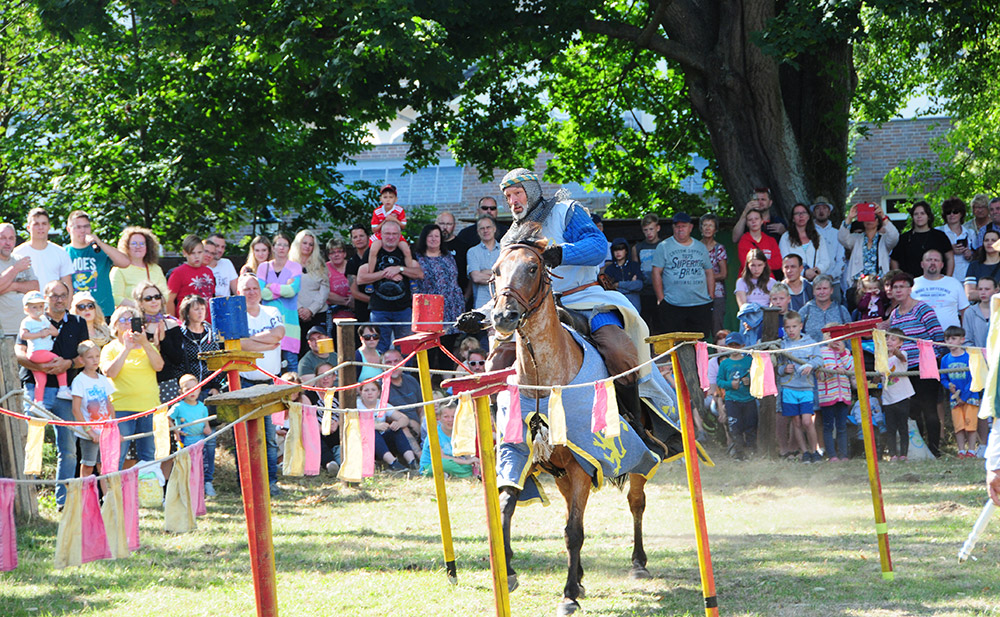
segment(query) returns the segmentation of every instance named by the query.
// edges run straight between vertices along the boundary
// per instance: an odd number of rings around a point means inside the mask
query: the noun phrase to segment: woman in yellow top
[[[160,404],[157,384],[157,372],[163,368],[163,360],[156,348],[148,339],[143,332],[135,333],[132,328],[132,318],[142,318],[138,310],[125,306],[117,308],[112,316],[111,325],[116,338],[104,346],[101,351],[100,369],[111,381],[115,389],[112,399],[117,417],[130,416],[156,407]],[[137,419],[120,422],[119,429],[122,437],[152,431],[152,414]],[[135,441],[139,461],[155,461],[154,437],[148,436]],[[122,447],[120,465],[124,463],[128,451],[128,447]]]
[[[129,226],[123,231],[118,243],[118,249],[127,255],[131,264],[126,268],[113,267],[110,274],[113,298],[116,306],[122,305],[123,301],[132,302],[132,293],[135,286],[149,280],[161,289],[167,289],[167,281],[161,268],[158,264],[159,244],[157,239],[150,229],[133,226]]]

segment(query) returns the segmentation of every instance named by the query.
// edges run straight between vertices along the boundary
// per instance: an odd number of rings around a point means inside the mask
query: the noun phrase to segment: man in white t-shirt
[[[246,297],[249,337],[241,339],[242,351],[262,352],[265,356],[256,360],[256,366],[276,376],[280,375],[281,365],[281,353],[280,344],[286,330],[279,309],[261,304],[261,291],[257,276],[248,274],[239,278],[237,284],[237,294]],[[275,429],[268,414],[264,420],[267,451],[267,462],[271,496],[279,496],[281,492],[277,485],[277,445]],[[245,388],[264,383],[274,383],[271,378],[259,370],[240,372],[241,386]]]
[[[226,240],[221,234],[213,234],[204,239],[204,250],[209,259],[206,265],[212,270],[216,282],[215,297],[226,297],[236,294],[238,274],[232,262],[223,256],[226,248]]]
[[[16,247],[12,254],[16,258],[30,257],[32,269],[39,283],[39,287],[43,290],[50,281],[58,279],[64,283],[68,289],[72,289],[72,279],[74,272],[72,261],[66,251],[60,246],[48,241],[50,218],[45,208],[37,207],[29,212],[26,226],[30,235],[30,240]]]
[[[928,304],[933,308],[942,329],[946,329],[950,326],[961,326],[961,318],[969,303],[963,285],[957,279],[943,274],[944,260],[940,252],[935,249],[930,249],[924,253],[921,263],[923,275],[915,279],[912,290],[912,297]]]
[[[845,249],[838,239],[838,228],[834,226],[830,219],[832,207],[827,198],[819,196],[810,207],[814,225],[817,231],[825,241],[827,248],[833,252],[830,256],[833,260],[833,264],[826,272],[834,281],[833,297],[835,302],[841,303],[841,295],[840,284],[845,262]]]

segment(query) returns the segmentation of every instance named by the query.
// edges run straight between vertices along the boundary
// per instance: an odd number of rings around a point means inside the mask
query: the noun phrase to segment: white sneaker
[[[216,496],[216,492],[212,483],[213,482],[205,482],[204,488],[205,496],[212,497]]]
[[[326,469],[330,475],[335,475],[339,472],[340,466],[335,460],[331,460],[326,466]]]
[[[72,400],[73,396],[69,387],[65,386],[60,386],[58,390],[56,397],[63,400]]]

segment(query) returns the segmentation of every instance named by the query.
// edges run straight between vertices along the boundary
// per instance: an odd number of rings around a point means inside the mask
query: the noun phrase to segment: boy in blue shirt
[[[951,408],[959,458],[975,458],[978,437],[977,430],[980,399],[978,394],[971,391],[971,373],[967,371],[948,373],[942,372],[940,382],[950,393],[949,401]],[[950,346],[950,353],[943,356],[940,362],[940,369],[959,368],[967,369],[969,365],[969,354],[961,347],[965,340],[965,330],[957,326],[949,326],[944,333],[945,341]]]
[[[777,369],[778,383],[781,390],[781,415],[791,418],[793,432],[800,448],[803,452],[801,460],[805,463],[821,462],[822,458],[818,451],[817,436],[814,421],[814,413],[816,381],[813,371],[821,365],[822,359],[818,347],[809,345],[815,342],[812,338],[802,333],[803,323],[801,316],[796,311],[787,311],[784,323],[785,335],[781,340],[781,347],[787,351],[779,357]],[[792,361],[789,356],[794,358],[800,362]]]
[[[209,417],[208,410],[204,403],[198,400],[201,388],[197,387],[199,381],[195,376],[187,374],[180,377],[179,385],[183,393],[189,391],[186,397],[176,404],[171,411],[169,416],[176,426],[193,422]],[[215,496],[216,492],[212,484],[214,477],[216,438],[206,439],[203,456],[205,495],[209,497]],[[187,447],[197,443],[213,432],[208,421],[193,424],[180,429],[178,436],[181,447]]]
[[[752,360],[751,355],[734,352],[720,361],[717,384],[724,393],[726,412],[728,419],[730,435],[736,450],[736,458],[743,460],[756,449],[756,434],[758,422],[757,404],[750,392],[750,368]],[[744,346],[744,338],[739,332],[731,332],[725,339],[725,346],[738,350]]]

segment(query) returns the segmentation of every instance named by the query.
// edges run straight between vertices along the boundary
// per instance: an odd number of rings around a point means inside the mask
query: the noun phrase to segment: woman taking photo
[[[804,204],[798,203],[793,206],[792,213],[792,227],[783,234],[779,242],[779,246],[782,258],[786,257],[790,254],[797,254],[802,258],[803,268],[802,277],[809,281],[813,281],[819,274],[827,272],[833,264],[832,255],[832,250],[826,245],[826,241],[820,236],[814,225],[809,208]]]
[[[117,248],[128,256],[131,265],[125,268],[113,267],[110,274],[113,298],[116,306],[132,299],[134,288],[145,281],[150,281],[162,289],[167,289],[167,281],[161,268],[158,264],[159,252],[159,244],[157,239],[149,229],[131,226],[124,229],[120,237]]]
[[[133,299],[140,312],[144,324],[143,329],[145,336],[159,351],[162,361],[161,367],[157,371],[156,379],[159,389],[160,402],[168,402],[180,394],[178,379],[183,373],[179,371],[183,356],[181,348],[181,334],[178,320],[164,312],[164,297],[161,289],[151,282],[146,281],[133,289]]]
[[[347,245],[338,238],[332,238],[327,244],[329,260],[326,264],[329,284],[329,292],[327,300],[328,308],[328,321],[340,318],[354,318],[353,305],[353,299],[351,295],[350,284],[347,274]],[[332,332],[332,324],[328,324],[328,332]]]
[[[257,236],[251,241],[246,262],[240,271],[240,276],[247,274],[251,274],[255,275],[260,264],[267,262],[272,258],[272,248],[271,241],[265,237],[261,236]]]
[[[157,391],[157,371],[163,368],[163,360],[156,348],[143,332],[132,332],[132,318],[142,316],[137,309],[122,305],[112,315],[111,326],[116,337],[102,348],[100,366],[103,373],[110,379],[115,390],[111,398],[117,417],[127,417],[157,407],[160,403]],[[123,421],[118,425],[122,438],[135,434],[152,432],[152,414],[137,419]],[[135,440],[138,461],[155,461],[154,439],[151,435]],[[122,445],[119,466],[123,465],[129,449],[127,445]]]
[[[179,368],[179,373],[193,375],[200,382],[211,374],[205,361],[198,356],[202,353],[216,351],[220,348],[212,329],[205,321],[208,306],[206,300],[200,296],[190,295],[181,302],[179,313],[182,323],[180,327],[182,356]],[[221,373],[202,388],[199,400],[220,392],[222,380]]]
[[[298,297],[301,287],[302,269],[299,264],[289,259],[291,241],[287,235],[280,232],[274,236],[272,243],[273,258],[259,265],[256,273],[260,282],[263,304],[277,308],[284,320],[285,334],[280,345],[283,371],[297,372],[300,343],[300,332],[298,314]]]
[[[301,331],[299,350],[307,348],[306,335],[312,327],[317,326],[326,330],[327,326],[327,299],[329,295],[329,279],[315,234],[308,230],[302,230],[296,235],[289,252],[289,259],[299,265],[302,269],[300,289],[297,299],[298,322]]]
[[[89,339],[101,348],[114,338],[110,328],[105,322],[105,317],[94,297],[87,291],[76,293],[73,297],[70,312],[80,317],[87,323]]]
[[[884,276],[890,270],[890,254],[899,241],[899,232],[882,210],[878,204],[874,204],[874,220],[862,222],[860,230],[852,231],[852,223],[858,219],[858,203],[850,208],[844,223],[838,232],[838,240],[850,254],[849,262],[845,265],[847,287],[854,287],[858,278],[862,275]]]
[[[964,201],[958,198],[951,198],[942,202],[941,210],[946,223],[936,228],[947,236],[952,246],[954,267],[951,275],[960,282],[964,282],[970,261],[973,257],[972,245],[975,232],[970,231],[964,224],[967,209]]]

